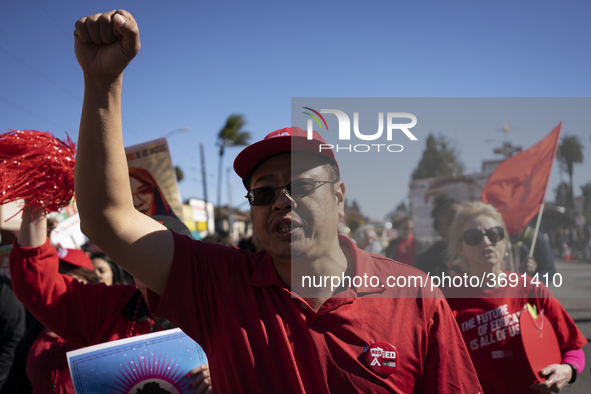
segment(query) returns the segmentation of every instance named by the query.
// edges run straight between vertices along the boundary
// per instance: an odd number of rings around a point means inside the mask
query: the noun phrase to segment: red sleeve
[[[580,331],[568,313],[547,287],[542,285],[535,289],[538,306],[538,310],[544,310],[544,314],[552,322],[552,326],[556,334],[561,353],[583,347],[587,342],[586,338]]]
[[[460,393],[481,394],[482,390],[469,354],[455,319],[445,299],[441,298],[434,299],[435,309],[429,326],[427,355],[423,367],[423,393],[443,394],[448,393]]]
[[[156,315],[167,319],[173,322],[203,347],[208,356],[215,345],[218,329],[223,318],[223,309],[230,294],[237,289],[232,288],[233,279],[240,269],[245,268],[243,251],[221,245],[200,242],[173,232],[175,247],[173,261],[164,293],[160,296],[150,290],[148,294],[148,303],[152,312]]]
[[[75,279],[58,273],[59,261],[56,251],[47,240],[44,245],[34,248],[21,247],[15,242],[10,254],[10,270],[14,293],[28,310],[45,326],[67,341],[80,346],[87,346],[121,338],[129,331],[132,323],[121,315],[120,310],[136,291],[135,286],[107,286],[103,284],[84,284]]]

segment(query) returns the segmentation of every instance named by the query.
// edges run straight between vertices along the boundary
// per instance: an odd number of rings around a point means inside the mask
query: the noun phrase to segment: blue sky
[[[48,130],[62,139],[66,131],[76,141],[83,93],[82,74],[74,56],[72,31],[76,20],[90,14],[123,7],[134,15],[140,27],[142,50],[125,72],[123,100],[124,141],[127,146],[158,138],[179,127],[191,128],[189,132],[172,134],[169,139],[174,164],[182,167],[187,178],[180,184],[181,197],[203,197],[199,145],[203,142],[206,152],[207,177],[210,201],[216,198],[218,160],[215,139],[228,114],[243,114],[255,141],[291,122],[291,97],[586,97],[591,90],[591,55],[589,51],[591,3],[584,1],[564,3],[546,1],[492,2],[446,1],[397,2],[393,1],[318,1],[314,2],[228,1],[222,2],[184,1],[58,1],[24,0],[0,2],[0,133],[10,128]],[[472,133],[469,144],[462,130],[450,133],[447,128],[432,131],[447,134],[458,147],[468,172],[480,168],[482,159],[494,159],[493,144],[483,142],[487,139],[504,139],[499,129],[504,119],[499,113],[498,125],[485,125]],[[391,194],[391,206],[362,207],[374,217],[398,204],[407,194],[410,174],[419,161],[425,139],[418,136],[421,148],[407,154],[390,182],[399,185]],[[588,169],[591,158],[591,127],[570,128],[566,120],[563,133],[580,136],[587,156],[583,164],[575,167],[575,192],[580,194],[579,185],[591,181]],[[516,144],[529,148],[563,119],[558,119],[541,131],[517,125],[510,139]],[[231,174],[232,202],[237,205],[245,194],[238,176]],[[229,148],[224,158],[224,176],[241,148]],[[548,193],[551,198],[560,175],[555,164]],[[221,200],[227,201],[226,181]],[[482,132],[481,144],[473,133]],[[507,119],[510,126],[520,121]]]

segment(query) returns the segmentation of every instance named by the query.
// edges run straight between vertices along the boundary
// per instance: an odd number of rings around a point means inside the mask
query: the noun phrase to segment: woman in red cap
[[[56,393],[73,393],[74,389],[67,364],[66,353],[81,347],[68,342],[46,327],[33,317],[29,316],[27,329],[24,337],[18,346],[11,373],[3,392],[34,393],[45,393],[50,391]],[[58,253],[59,261],[59,273],[74,278],[83,283],[98,283],[96,275],[92,269],[92,263],[85,253],[80,250],[70,249],[60,249]]]

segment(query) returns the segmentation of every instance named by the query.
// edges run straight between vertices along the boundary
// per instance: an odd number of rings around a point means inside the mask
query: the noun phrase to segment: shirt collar
[[[349,237],[339,234],[339,241],[342,247],[347,247],[352,251],[354,265],[353,268],[352,280],[356,277],[363,279],[361,285],[362,286],[355,286],[352,282],[352,287],[356,290],[357,294],[380,293],[386,290],[385,284],[386,282],[382,277],[381,272],[377,270],[376,265],[373,259],[372,254],[359,248]],[[375,287],[370,284],[370,280],[372,277],[376,277],[380,280]]]
[[[381,273],[377,269],[371,254],[358,248],[357,246],[349,237],[339,234],[338,236],[341,247],[350,249],[353,256],[353,277],[359,277],[363,279],[362,283],[359,287],[352,285],[357,294],[378,293],[385,291],[385,281],[382,277]],[[263,287],[275,285],[285,286],[282,280],[276,270],[270,255],[266,252],[258,252],[263,254],[250,278],[251,285],[259,287]],[[377,277],[379,281],[378,285],[374,287],[370,285],[370,278]]]

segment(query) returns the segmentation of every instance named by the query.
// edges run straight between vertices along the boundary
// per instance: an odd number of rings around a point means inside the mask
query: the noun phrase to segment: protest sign
[[[432,226],[433,220],[431,213],[436,196],[440,194],[446,194],[457,198],[462,201],[479,201],[481,192],[490,175],[490,172],[483,172],[453,177],[436,177],[418,180],[409,182],[409,198],[411,202],[412,210],[412,216],[415,223],[415,240],[424,245],[428,245],[439,239],[439,235]]]
[[[131,188],[136,209],[149,216],[160,215],[175,216],[183,220],[183,211],[174,168],[172,162],[166,138],[162,138],[125,148],[129,168]]]
[[[87,238],[82,232],[80,226],[80,220],[75,203],[72,204],[65,207],[58,212],[53,212],[47,215],[48,220],[56,220],[56,227],[50,232],[50,241],[53,246],[69,249],[79,249],[87,242]]]

